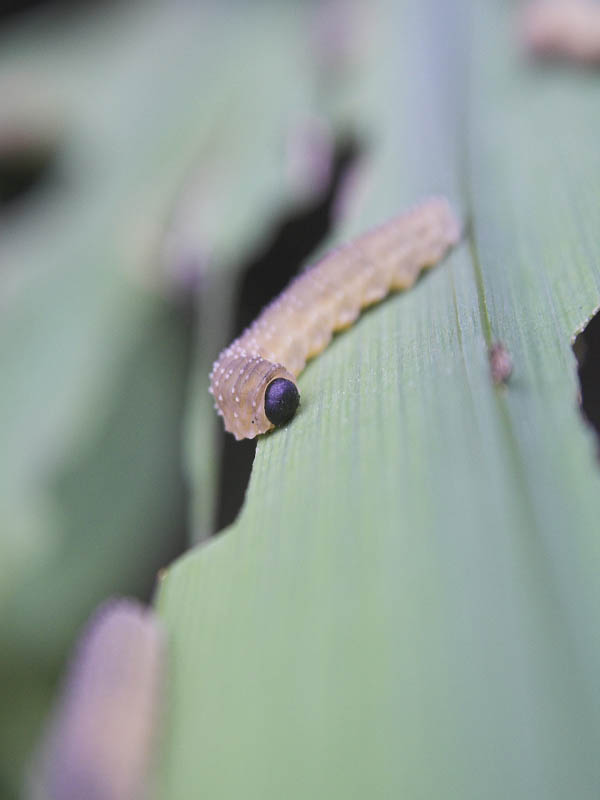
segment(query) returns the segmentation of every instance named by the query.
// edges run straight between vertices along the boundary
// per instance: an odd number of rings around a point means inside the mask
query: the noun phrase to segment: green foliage
[[[236,269],[268,234],[281,211],[307,199],[285,174],[286,140],[291,128],[316,107],[313,68],[300,44],[306,32],[306,14],[290,5],[264,1],[249,16],[240,6],[215,3],[177,4],[156,1],[123,3],[75,11],[52,7],[22,18],[3,30],[0,45],[0,92],[26,134],[33,120],[43,136],[56,137],[56,157],[49,179],[3,214],[0,247],[0,371],[3,377],[0,398],[0,556],[3,578],[0,589],[0,638],[3,654],[3,688],[8,699],[0,723],[0,785],[15,793],[23,761],[39,728],[56,673],[75,634],[94,606],[111,593],[149,593],[155,572],[180,548],[185,509],[183,472],[194,487],[196,530],[201,537],[211,528],[214,491],[214,418],[201,377],[188,393],[193,332],[185,294],[192,282],[203,284],[197,333],[198,377],[207,375],[210,361],[229,333],[229,306]],[[182,462],[183,403],[190,392],[190,400],[188,464]],[[14,707],[22,709],[18,727],[14,723]]]
[[[464,244],[410,292],[368,312],[301,376],[302,409],[289,427],[260,440],[244,508],[237,522],[214,541],[177,561],[163,580],[157,604],[170,633],[170,703],[163,748],[162,797],[178,800],[195,792],[210,797],[322,797],[591,798],[597,795],[600,713],[597,677],[600,655],[595,629],[599,596],[597,523],[600,503],[592,437],[579,416],[571,336],[598,304],[598,75],[533,67],[516,50],[509,4],[496,0],[471,5],[463,27],[462,5],[406,2],[378,5],[381,22],[373,37],[371,66],[356,107],[363,129],[373,131],[368,194],[354,217],[335,232],[339,241],[430,191],[446,192],[461,209],[468,227]],[[515,360],[514,376],[507,387],[493,387],[486,350],[493,339],[503,340]]]
[[[57,139],[52,178],[3,214],[0,241],[0,497],[1,793],[15,796],[67,650],[89,611],[110,593],[147,593],[152,576],[175,552],[188,508],[195,542],[205,538],[213,526],[218,456],[207,372],[230,333],[240,271],[269,239],[282,217],[306,203],[323,187],[294,178],[289,146],[295,132],[314,123],[332,141],[357,133],[364,147],[357,193],[347,184],[329,244],[340,243],[430,193],[445,193],[465,222],[465,241],[415,288],[370,310],[301,375],[302,406],[292,425],[260,439],[244,508],[235,524],[167,569],[156,599],[169,639],[168,692],[157,767],[161,799],[319,797],[591,798],[598,796],[600,732],[597,523],[600,505],[593,436],[580,417],[571,337],[598,305],[600,246],[597,238],[600,110],[598,73],[530,64],[516,46],[512,4],[499,0],[393,0],[298,3],[275,0],[186,3],[138,0],[85,11],[37,11],[1,31],[0,91]],[[492,384],[487,348],[500,339],[515,361],[508,386]],[[192,321],[188,293],[194,291],[197,313]]]

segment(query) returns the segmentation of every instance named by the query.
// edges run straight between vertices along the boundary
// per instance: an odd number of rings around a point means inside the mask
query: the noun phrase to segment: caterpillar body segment
[[[332,251],[311,268],[299,275],[219,357],[213,366],[210,388],[218,414],[223,417],[225,428],[238,439],[251,438],[287,421],[294,414],[299,402],[296,379],[309,359],[319,354],[328,344],[334,332],[347,328],[355,321],[364,307],[380,301],[392,290],[410,288],[423,268],[433,266],[460,237],[460,227],[447,201],[443,198],[432,198],[349,243]]]

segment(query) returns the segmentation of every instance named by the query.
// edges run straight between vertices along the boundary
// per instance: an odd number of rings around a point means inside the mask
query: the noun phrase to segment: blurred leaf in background
[[[248,14],[244,2],[175,3],[157,1],[75,5],[48,2],[5,20],[0,32],[0,129],[2,200],[0,215],[0,441],[0,556],[4,576],[0,590],[2,713],[0,720],[0,786],[14,792],[68,646],[92,607],[114,592],[149,594],[157,570],[185,548],[190,533],[201,539],[214,529],[218,443],[206,380],[211,361],[231,333],[237,272],[273,235],[279,220],[327,191],[336,145],[331,121],[324,116],[322,65],[310,49],[315,6],[264,0]]]
[[[74,652],[55,711],[48,722],[28,776],[28,796],[37,800],[94,800],[131,800],[150,796],[152,752],[161,718],[164,680],[164,635],[156,614],[128,598],[104,603],[90,620]]]

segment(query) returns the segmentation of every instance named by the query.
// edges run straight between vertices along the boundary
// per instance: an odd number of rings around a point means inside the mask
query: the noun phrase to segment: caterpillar
[[[577,62],[592,63],[600,63],[600,4],[591,0],[535,0],[525,10],[522,20],[522,34],[526,47],[538,55],[549,56],[563,56]]]
[[[328,344],[334,333],[352,325],[362,309],[383,299],[390,291],[410,288],[423,268],[435,265],[460,237],[460,227],[446,199],[438,197],[429,199],[328,254],[315,265],[299,275],[215,361],[210,376],[210,391],[214,398],[216,411],[223,419],[225,427],[236,439],[253,438],[287,422],[295,415],[300,399],[296,379],[308,360],[321,352]]]

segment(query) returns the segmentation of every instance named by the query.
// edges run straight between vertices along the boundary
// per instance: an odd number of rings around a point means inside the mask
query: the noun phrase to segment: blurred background
[[[360,131],[349,121],[354,92],[347,91],[366,51],[369,33],[365,10],[350,2],[292,3],[264,0],[256,3],[203,1],[5,2],[0,17],[0,528],[0,796],[17,797],[24,765],[35,743],[73,640],[93,608],[112,594],[128,594],[149,601],[158,570],[190,546],[232,522],[242,502],[254,452],[253,441],[236,445],[219,430],[207,390],[209,367],[223,345],[245,326],[321,243],[360,185]]]
[[[0,11],[0,649],[0,798],[16,798],[74,641],[92,610],[112,595],[128,595],[151,602],[158,572],[177,556],[233,522],[243,502],[256,443],[236,443],[219,428],[208,391],[208,373],[217,354],[339,229],[387,163],[409,164],[396,192],[402,201],[423,190],[457,183],[457,130],[439,130],[445,114],[421,102],[423,86],[441,107],[461,108],[464,101],[444,69],[450,53],[456,74],[462,76],[461,20],[443,0],[400,4],[413,19],[396,36],[419,80],[408,77],[395,95],[392,53],[376,45],[388,19],[359,0],[226,0],[114,0],[108,1],[7,0]],[[588,418],[600,419],[597,360],[600,332],[598,322],[576,341]],[[560,104],[546,113],[536,92],[540,120],[564,119]],[[386,153],[373,168],[372,152]],[[503,81],[493,75],[501,99]],[[418,42],[409,31],[425,32]]]

